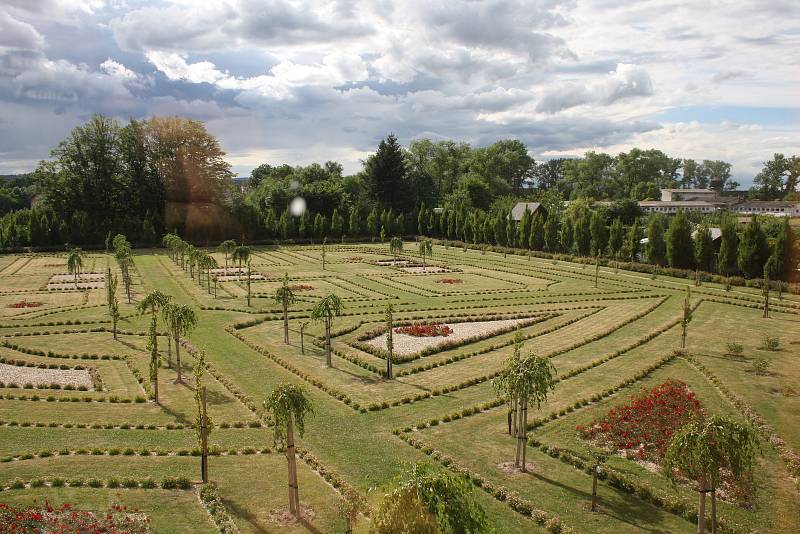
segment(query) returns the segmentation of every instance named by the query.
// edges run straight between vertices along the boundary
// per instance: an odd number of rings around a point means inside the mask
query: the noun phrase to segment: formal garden
[[[800,298],[795,294],[623,269],[612,262],[588,263],[520,250],[409,241],[246,247],[231,241],[202,249],[169,234],[158,249],[135,249],[120,235],[103,251],[7,254],[0,259],[0,523],[66,529],[86,525],[127,532],[382,532],[412,531],[564,532],[695,532],[701,508],[707,532],[800,532],[800,517],[794,507],[800,493]]]

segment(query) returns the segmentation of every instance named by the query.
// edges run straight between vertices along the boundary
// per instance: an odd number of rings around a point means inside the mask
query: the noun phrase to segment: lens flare
[[[293,199],[291,203],[289,208],[290,212],[293,216],[298,216],[296,217],[302,216],[306,209],[306,202],[304,198],[298,196]]]

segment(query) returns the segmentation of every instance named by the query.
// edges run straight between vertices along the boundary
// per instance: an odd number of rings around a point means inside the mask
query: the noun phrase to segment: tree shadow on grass
[[[223,498],[221,500],[227,509],[231,511],[231,515],[235,516],[247,522],[248,526],[257,532],[269,532],[262,523],[259,522],[257,516],[248,510],[239,505],[227,499]],[[297,521],[310,532],[317,534],[322,534],[322,531],[309,522],[306,518],[301,518]],[[301,507],[303,506],[301,500]]]

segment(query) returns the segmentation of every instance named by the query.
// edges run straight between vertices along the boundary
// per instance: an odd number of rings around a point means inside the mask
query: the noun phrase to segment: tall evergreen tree
[[[695,240],[694,255],[695,263],[698,269],[709,272],[713,269],[714,249],[711,231],[707,225],[703,224],[698,228]]]
[[[518,239],[520,248],[525,248],[529,246],[530,241],[531,219],[531,214],[530,210],[526,207],[519,223]]]
[[[758,217],[753,216],[750,222],[745,227],[738,247],[737,264],[742,273],[748,278],[760,277],[763,273],[763,269],[770,255],[770,251],[767,238],[762,228]]]
[[[646,247],[646,255],[649,263],[661,265],[665,264],[666,248],[666,244],[664,238],[664,230],[661,218],[656,216],[650,218],[647,231],[647,235],[648,241]]]
[[[739,238],[737,232],[737,221],[731,216],[723,216],[721,223],[721,241],[717,268],[720,274],[729,276],[735,272],[737,268],[737,254]]]
[[[771,274],[773,278],[780,279],[786,279],[792,268],[791,261],[792,252],[791,247],[794,242],[792,230],[788,218],[784,218],[783,223],[779,229],[774,243],[772,249],[771,258],[772,262],[771,265],[773,270]]]
[[[530,229],[530,235],[528,244],[530,249],[535,250],[542,250],[544,246],[544,228],[543,217],[537,213],[531,218]]]
[[[588,256],[591,252],[591,232],[590,215],[584,211],[578,215],[575,221],[573,230],[574,238],[574,248],[579,255],[584,256]]]
[[[559,245],[559,235],[558,218],[552,211],[547,217],[544,226],[544,240],[545,250],[551,253],[557,252]]]
[[[347,232],[352,236],[361,236],[361,224],[360,219],[359,212],[357,208],[354,207],[350,209],[348,225]]]
[[[620,256],[622,250],[624,235],[624,229],[621,218],[617,217],[613,221],[610,227],[608,249],[611,257],[616,258]]]
[[[598,257],[604,254],[606,250],[608,242],[608,233],[603,215],[598,211],[594,211],[591,216],[590,223],[591,245],[591,252],[593,256]]]
[[[559,235],[559,239],[561,248],[564,252],[571,252],[573,245],[573,234],[574,236],[572,219],[568,216],[563,216]]]
[[[377,208],[373,208],[368,215],[367,220],[367,230],[371,238],[373,239],[378,236],[380,229],[379,219],[378,214]]]
[[[364,175],[372,196],[375,200],[385,207],[392,207],[400,209],[409,209],[406,203],[410,198],[411,187],[407,184],[406,175],[406,160],[401,147],[394,134],[390,134],[386,139],[381,141],[376,152],[368,157],[364,166]],[[385,226],[388,233],[392,230]]]
[[[666,253],[669,266],[675,268],[688,269],[693,267],[694,261],[694,247],[691,235],[691,226],[687,217],[683,210],[679,210],[672,219],[667,232]]]

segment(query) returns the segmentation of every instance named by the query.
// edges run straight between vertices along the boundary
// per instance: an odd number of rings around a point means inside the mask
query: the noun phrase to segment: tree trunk
[[[697,529],[697,534],[705,534],[705,499],[706,495],[705,490],[705,486],[703,486],[699,492],[698,508]]]
[[[289,470],[289,511],[298,518],[300,514],[299,501],[299,493],[297,485],[297,475],[295,449],[293,434],[293,418],[290,416],[287,422],[287,437],[286,435],[287,447],[286,451]]]
[[[716,495],[716,488],[711,488],[711,503],[712,525],[712,534],[717,534],[717,518]]]
[[[248,263],[247,276],[247,304],[249,308],[251,305],[251,282],[250,275],[251,277],[250,263]]]
[[[523,402],[523,406],[522,413],[523,413],[521,430],[522,440],[521,444],[522,448],[522,472],[527,472],[526,463],[527,441],[527,423],[528,401],[526,397]]]
[[[283,309],[283,315],[284,337],[284,343],[289,345],[289,338],[288,315],[288,304],[286,298],[282,299]],[[301,344],[302,346],[302,341]]]
[[[682,329],[681,348],[685,349],[686,345],[687,327],[685,321],[683,322]]]
[[[117,324],[118,320],[115,316],[112,320],[113,339],[116,340],[117,340]]]
[[[593,478],[592,489],[591,512],[597,512],[597,490],[598,468],[599,467],[596,463],[593,467]]]
[[[208,482],[208,445],[207,447],[208,430],[206,424],[207,404],[206,387],[203,385],[201,392],[202,409],[201,414],[201,433],[200,431],[201,439],[201,478],[204,484]]]
[[[225,273],[227,276],[228,266],[228,254],[226,250],[225,255]]]
[[[210,269],[211,271],[210,265],[207,270],[207,291],[210,295],[211,291],[210,283],[211,281],[211,276]]]
[[[171,338],[168,334],[167,338],[168,344],[168,355],[167,364],[169,368],[172,368],[172,361],[171,356],[172,352],[171,347],[172,343],[171,342]]]
[[[331,323],[330,317],[326,317],[325,322],[325,336],[326,340],[325,344],[326,354],[326,364],[328,367],[332,367],[331,350],[330,327],[330,321]]]
[[[521,444],[521,411],[519,407],[521,400],[518,400],[517,403],[518,407],[515,413],[515,428],[516,426],[515,434],[517,439],[515,461],[515,467],[518,468],[520,467],[521,455],[522,452],[520,444]]]
[[[159,400],[158,381],[158,375],[157,366],[156,368],[155,375],[155,379],[153,384],[154,392],[154,401],[158,404],[159,404]]]
[[[177,374],[177,382],[182,382],[181,368],[180,353],[179,348],[180,344],[179,341],[180,339],[177,333],[175,335],[175,352],[176,356]]]

